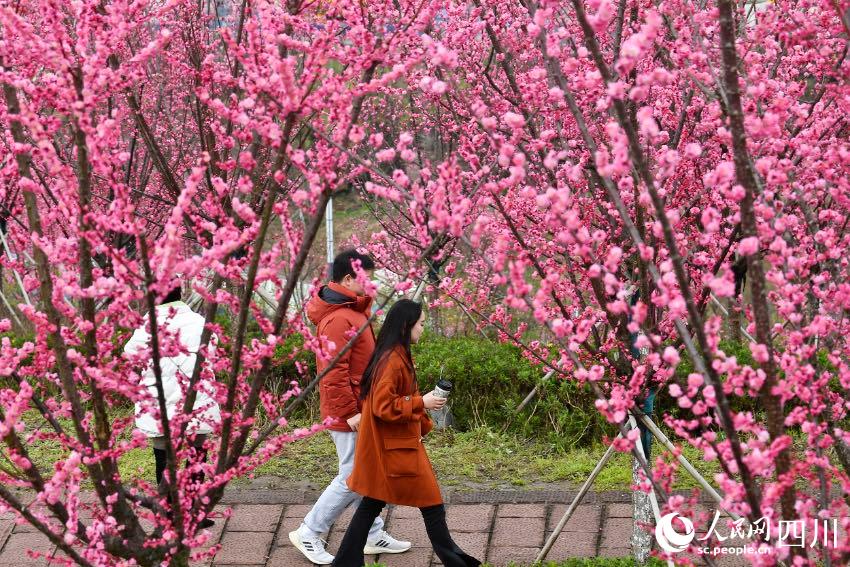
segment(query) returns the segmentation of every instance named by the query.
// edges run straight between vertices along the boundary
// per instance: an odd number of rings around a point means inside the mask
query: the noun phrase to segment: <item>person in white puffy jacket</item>
[[[160,362],[163,389],[169,422],[177,412],[182,411],[183,399],[182,390],[188,387],[195,365],[205,320],[182,301],[180,288],[176,288],[169,293],[156,308],[156,318],[159,331],[159,342],[163,344],[163,333],[176,334],[185,351],[175,356],[161,357]],[[138,401],[135,405],[135,426],[151,440],[156,464],[156,483],[161,486],[166,466],[166,441],[157,415],[159,406],[155,375],[152,363],[148,363],[141,375],[141,386],[147,388],[151,397],[143,403]],[[195,435],[194,447],[201,450],[208,434],[213,433],[213,425],[221,422],[220,409],[214,398],[214,386],[209,380],[201,379],[196,387],[197,395],[193,408],[200,413],[192,419],[187,427],[187,433]],[[136,330],[124,348],[126,355],[135,355],[140,349],[148,348],[151,340],[147,314],[144,324]],[[215,339],[213,335],[210,350],[214,351]],[[171,428],[172,435],[180,433]]]

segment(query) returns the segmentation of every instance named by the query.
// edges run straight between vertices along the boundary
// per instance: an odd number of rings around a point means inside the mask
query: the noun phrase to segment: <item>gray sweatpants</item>
[[[362,497],[349,489],[346,482],[353,469],[355,448],[357,436],[356,432],[345,432],[329,431],[336,448],[338,459],[338,474],[325,489],[314,506],[303,520],[302,526],[311,532],[316,538],[328,532],[333,524],[346,508],[351,505],[358,505]],[[379,531],[383,529],[383,520],[379,515],[372,525],[369,534],[369,540],[377,539]]]

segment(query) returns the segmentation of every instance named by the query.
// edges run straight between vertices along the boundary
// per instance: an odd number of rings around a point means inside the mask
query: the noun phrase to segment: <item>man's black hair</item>
[[[182,300],[182,290],[180,286],[177,286],[168,293],[162,300],[160,304],[163,305],[171,302],[178,301]]]
[[[332,281],[339,283],[348,275],[356,278],[356,274],[352,265],[353,260],[359,260],[361,269],[366,270],[374,270],[375,266],[374,262],[370,256],[358,252],[354,249],[350,249],[339,253],[335,258],[332,267]]]

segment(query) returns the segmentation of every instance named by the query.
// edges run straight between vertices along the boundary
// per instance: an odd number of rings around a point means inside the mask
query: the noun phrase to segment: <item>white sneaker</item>
[[[326,542],[319,537],[302,534],[300,528],[289,533],[289,538],[292,544],[310,561],[315,564],[322,565],[329,565],[334,561],[334,556],[328,553],[325,548]]]
[[[408,551],[412,546],[411,542],[397,540],[391,536],[386,531],[381,530],[376,539],[372,541],[368,541],[364,549],[364,555],[391,554],[402,553]]]

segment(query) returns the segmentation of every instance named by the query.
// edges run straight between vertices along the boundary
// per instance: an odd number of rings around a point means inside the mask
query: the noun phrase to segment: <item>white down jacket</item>
[[[181,344],[189,351],[172,357],[161,357],[160,362],[168,418],[171,419],[177,411],[182,410],[183,399],[180,382],[186,387],[192,375],[204,325],[204,318],[191,310],[182,300],[158,306],[156,319],[159,327],[167,329],[178,336]],[[160,425],[153,412],[158,408],[156,383],[152,363],[148,365],[142,373],[142,386],[147,388],[152,398],[143,404],[137,401],[135,405],[135,426],[149,437],[158,437],[163,435]],[[203,410],[199,417],[194,417],[187,428],[190,433],[207,434],[212,432],[211,424],[220,422],[220,408],[214,400],[214,389],[209,380],[200,380],[197,386],[197,394],[194,406],[194,410]],[[132,355],[149,346],[151,337],[147,329],[147,317],[145,317],[145,324],[135,332],[124,348],[125,354]],[[174,316],[168,317],[171,310],[175,311]],[[214,346],[215,336],[210,344]]]

